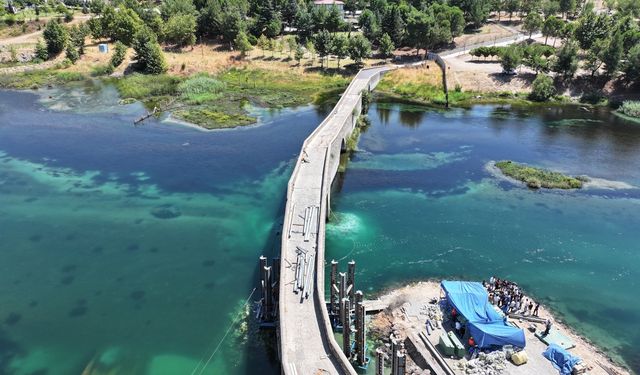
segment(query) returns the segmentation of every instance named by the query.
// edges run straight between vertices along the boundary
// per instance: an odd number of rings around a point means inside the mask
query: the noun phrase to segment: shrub
[[[72,44],[68,44],[66,48],[66,53],[65,57],[70,60],[72,64],[75,64],[77,60],[78,60],[80,56],[77,49]]]
[[[114,68],[112,64],[106,64],[102,65],[98,65],[92,68],[91,71],[91,76],[95,76],[93,77],[108,75],[112,74],[114,70]]]
[[[548,100],[555,94],[555,90],[554,83],[552,78],[544,74],[539,74],[534,81],[532,86],[532,90],[529,96],[531,100],[543,102]]]
[[[47,48],[44,43],[40,40],[39,40],[36,46],[35,53],[35,58],[41,61],[44,61],[48,59],[48,53]]]
[[[620,108],[619,109],[620,112],[626,115],[631,117],[640,118],[640,101],[624,101]]]
[[[58,54],[64,50],[68,37],[67,32],[63,26],[56,20],[51,20],[53,21],[48,22],[43,33],[43,35],[47,48],[49,58]]]
[[[167,65],[162,51],[155,35],[152,31],[147,28],[144,28],[136,33],[133,42],[133,47],[136,53],[137,67],[139,70],[147,74],[159,74],[164,73],[167,69]]]
[[[127,47],[121,42],[119,41],[115,43],[113,55],[111,57],[110,61],[110,65],[114,68],[116,68],[121,65],[125,58]]]

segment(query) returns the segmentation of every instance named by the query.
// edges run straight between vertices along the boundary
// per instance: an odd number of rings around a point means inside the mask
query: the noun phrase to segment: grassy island
[[[266,108],[283,108],[319,102],[329,93],[342,91],[349,81],[339,76],[312,74],[301,74],[246,68],[233,68],[217,74],[200,73],[187,77],[179,77],[166,74],[153,76],[140,74],[134,74],[121,78],[109,79],[117,88],[123,100],[131,99],[140,100],[150,109],[157,107],[163,111],[169,111],[177,118],[208,129],[228,128],[253,124],[258,120],[249,114],[245,109],[249,103]]]
[[[559,189],[577,189],[582,188],[585,178],[568,176],[557,172],[549,171],[544,169],[533,167],[507,160],[496,162],[495,166],[505,175],[512,178],[526,183],[528,187],[538,189],[538,188]]]

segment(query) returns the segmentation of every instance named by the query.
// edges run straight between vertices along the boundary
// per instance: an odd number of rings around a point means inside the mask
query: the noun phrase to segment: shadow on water
[[[5,331],[0,327],[0,374],[4,374],[9,375],[14,374],[14,370],[11,366],[14,360],[18,359],[26,354],[25,350],[20,347],[17,343],[10,339]]]

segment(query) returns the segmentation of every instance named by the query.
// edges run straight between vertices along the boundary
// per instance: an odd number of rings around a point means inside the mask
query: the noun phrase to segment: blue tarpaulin
[[[516,347],[525,348],[525,339],[524,332],[520,329],[506,324],[503,318],[493,307],[488,300],[488,295],[481,283],[474,282],[452,281],[442,281],[441,285],[446,294],[447,300],[467,321],[467,327],[471,335],[474,339],[479,348],[484,348],[496,345],[497,346],[512,345]]]
[[[574,356],[569,353],[564,349],[558,345],[554,344],[550,344],[547,349],[543,352],[543,356],[551,361],[554,367],[559,370],[561,375],[570,375],[575,365],[582,360],[578,357]]]

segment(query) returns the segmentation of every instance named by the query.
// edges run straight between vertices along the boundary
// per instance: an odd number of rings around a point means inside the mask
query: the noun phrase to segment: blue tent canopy
[[[522,348],[525,348],[525,339],[524,332],[520,329],[506,324],[501,316],[488,301],[488,295],[482,284],[475,282],[451,281],[442,281],[441,286],[445,292],[448,302],[463,316],[468,320],[467,326],[477,345],[481,348],[489,347],[495,345],[501,346],[506,345],[511,345]]]

